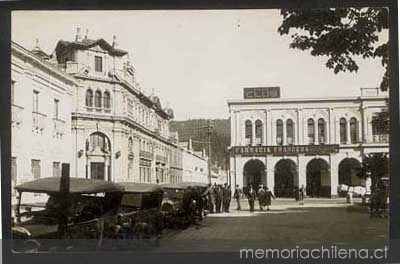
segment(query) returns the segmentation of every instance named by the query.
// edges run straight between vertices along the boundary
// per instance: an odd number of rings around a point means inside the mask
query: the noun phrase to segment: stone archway
[[[330,175],[329,164],[325,160],[320,158],[316,158],[311,160],[307,165],[306,172],[306,192],[308,196],[315,197],[331,197],[331,190]]]
[[[362,185],[362,182],[360,176],[359,178],[359,174],[361,171],[361,164],[357,159],[353,158],[345,158],[340,162],[339,167],[339,184],[343,184],[351,186],[357,186]]]
[[[86,178],[94,179],[98,179],[111,181],[111,144],[109,139],[104,133],[98,132],[93,132],[86,141],[86,154],[87,158],[86,169]]]
[[[265,164],[261,161],[257,159],[253,159],[246,162],[243,169],[243,186],[246,187],[249,185],[252,185],[254,189],[258,189],[258,187],[261,183],[265,185],[266,181],[265,176]]]
[[[279,197],[294,197],[295,182],[297,178],[297,167],[294,161],[290,159],[282,159],[275,165],[274,182],[275,180],[274,191],[275,195]]]

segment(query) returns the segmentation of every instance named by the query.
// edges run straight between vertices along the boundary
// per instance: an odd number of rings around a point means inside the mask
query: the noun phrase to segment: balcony
[[[370,142],[367,143],[389,143],[389,135],[387,134],[374,134],[376,135],[372,135],[371,139],[370,137]]]
[[[250,146],[252,143],[251,138],[245,138],[244,141],[244,145],[246,146]]]
[[[65,132],[65,122],[64,120],[56,119],[58,118],[53,118],[53,122],[54,130],[53,129],[54,134],[58,136],[59,135],[63,135]]]
[[[20,106],[14,105],[13,103],[12,108],[12,124],[17,126],[21,124],[22,122],[22,112],[24,108]]]
[[[255,140],[255,144],[259,146],[260,145],[262,145],[262,138],[256,138]]]
[[[39,131],[43,131],[45,128],[45,121],[46,115],[42,113],[36,112],[32,112],[32,117],[33,123],[32,121],[33,126],[33,130]]]
[[[156,161],[160,161],[164,163],[167,163],[168,159],[168,157],[159,155],[156,155]]]
[[[141,158],[144,158],[152,160],[153,158],[153,154],[151,152],[140,150],[139,155]]]

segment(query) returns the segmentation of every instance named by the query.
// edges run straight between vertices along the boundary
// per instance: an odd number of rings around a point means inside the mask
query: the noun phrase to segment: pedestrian
[[[300,205],[304,205],[304,201],[306,194],[305,195],[306,190],[305,189],[304,184],[302,184],[300,189],[299,190],[299,203]]]
[[[264,197],[265,203],[266,208],[267,206],[267,211],[270,211],[269,206],[270,208],[271,204],[272,199],[275,199],[275,195],[272,192],[268,187],[264,187],[265,199]]]
[[[247,196],[249,204],[250,210],[250,212],[254,212],[254,204],[256,197],[256,193],[251,184],[249,187],[249,188]]]
[[[216,189],[216,213],[221,213],[222,206],[223,194],[222,186],[220,185],[218,185]]]
[[[183,194],[182,205],[182,207],[186,221],[189,223],[194,223],[194,219],[193,215],[194,211],[194,207],[193,203],[194,199],[193,192],[191,186],[188,186],[185,190]]]
[[[236,201],[237,205],[237,210],[240,211],[241,209],[240,199],[242,195],[242,191],[239,186],[240,185],[236,185],[235,191],[234,193],[234,197]]]
[[[224,186],[222,188],[222,212],[225,212],[226,211],[227,203],[227,183],[224,183]]]
[[[211,184],[208,184],[208,186],[206,190],[203,195],[206,199],[207,208],[209,213],[213,213],[214,212],[213,195],[214,192],[213,187]]]
[[[232,194],[231,187],[230,185],[227,185],[227,194],[226,198],[227,196],[226,208],[225,212],[228,212],[229,213],[231,198]]]
[[[263,186],[262,183],[259,187],[257,194],[257,196],[259,204],[260,211],[263,211],[264,210],[265,200],[265,191]]]

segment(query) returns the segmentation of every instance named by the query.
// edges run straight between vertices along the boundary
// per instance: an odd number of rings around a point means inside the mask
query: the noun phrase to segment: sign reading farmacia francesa
[[[337,153],[339,150],[339,145],[295,145],[291,146],[237,146],[231,148],[231,154],[252,155],[278,154],[296,154],[300,153],[309,154],[317,154],[321,155],[322,154]]]

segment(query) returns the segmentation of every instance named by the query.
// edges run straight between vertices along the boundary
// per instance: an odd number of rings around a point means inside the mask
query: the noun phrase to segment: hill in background
[[[205,149],[208,155],[208,145],[206,142],[208,141],[207,128],[208,123],[209,119],[192,119],[194,120],[176,121],[170,121],[170,130],[173,132],[177,131],[179,135],[179,142],[188,142],[190,137],[193,143],[192,144],[194,151],[201,151]],[[211,119],[212,124],[213,126],[211,138],[211,149],[212,153],[211,158],[213,165],[222,167],[223,169],[227,168],[229,161],[229,157],[227,154],[227,149],[230,143],[230,119]]]

